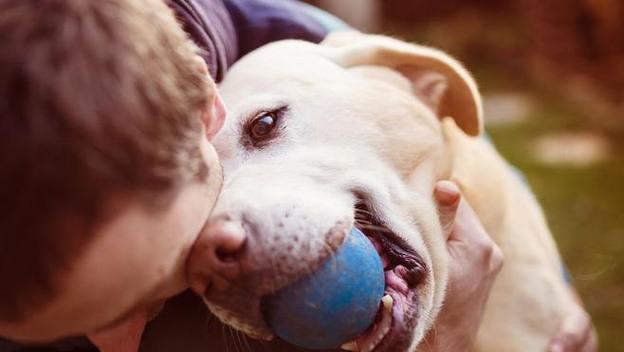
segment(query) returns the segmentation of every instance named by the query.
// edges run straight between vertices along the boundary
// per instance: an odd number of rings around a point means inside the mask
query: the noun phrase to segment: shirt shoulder
[[[237,33],[239,48],[239,54],[243,55],[254,49],[270,42],[285,39],[299,39],[314,42],[319,42],[327,35],[328,31],[312,13],[309,5],[293,0],[223,0],[230,14]]]
[[[192,40],[202,49],[201,56],[207,63],[211,76],[218,81],[222,79],[227,69],[239,56],[237,37],[233,22],[223,0],[167,0],[168,4],[174,11],[179,21]]]

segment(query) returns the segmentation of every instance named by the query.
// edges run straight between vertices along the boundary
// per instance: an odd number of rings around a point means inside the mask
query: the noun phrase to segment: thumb
[[[457,185],[451,181],[444,180],[436,182],[434,189],[434,197],[437,203],[439,217],[445,239],[448,239],[454,227],[455,219],[461,198],[461,194]]]
[[[549,352],[584,351],[581,347],[587,345],[587,341],[592,337],[592,326],[591,319],[582,307],[577,307],[573,312],[569,313],[560,326],[555,336],[551,341],[549,348]],[[595,351],[595,348],[591,349],[589,349],[591,351]]]

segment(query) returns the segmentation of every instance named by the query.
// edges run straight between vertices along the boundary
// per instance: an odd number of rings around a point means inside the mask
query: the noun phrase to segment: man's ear
[[[348,68],[364,65],[376,65],[393,69],[401,73],[411,81],[414,94],[442,118],[449,116],[453,118],[458,126],[468,135],[477,136],[482,132],[482,104],[480,95],[475,81],[465,68],[457,61],[441,51],[432,48],[411,44],[395,39],[378,35],[369,35],[353,31],[332,33],[321,43],[325,48],[324,52],[327,57],[343,67]]]
[[[226,110],[218,91],[218,88],[211,76],[210,76],[207,64],[199,55],[196,55],[195,60],[195,69],[208,77],[209,81],[210,92],[205,93],[210,96],[208,105],[201,113],[201,118],[208,140],[212,141],[216,135],[222,128],[225,120]]]

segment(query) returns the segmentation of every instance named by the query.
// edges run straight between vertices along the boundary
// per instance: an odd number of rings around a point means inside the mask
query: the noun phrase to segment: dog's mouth
[[[343,350],[367,352],[373,351],[378,352],[390,351],[394,352],[406,350],[411,342],[413,331],[416,326],[418,318],[418,290],[427,278],[428,270],[422,257],[401,237],[388,228],[380,218],[364,200],[359,200],[355,207],[355,226],[365,234],[373,244],[381,258],[384,267],[385,277],[385,294],[374,324],[358,337],[342,346]]]

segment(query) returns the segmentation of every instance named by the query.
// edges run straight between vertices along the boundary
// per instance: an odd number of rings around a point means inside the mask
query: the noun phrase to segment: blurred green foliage
[[[524,173],[545,211],[549,223],[574,282],[594,321],[600,337],[600,351],[624,351],[620,338],[624,329],[624,143],[615,136],[611,136],[613,152],[608,160],[584,167],[560,166],[547,166],[534,159],[532,146],[537,137],[550,133],[564,131],[595,131],[596,127],[576,109],[572,102],[545,94],[532,94],[536,105],[528,118],[517,124],[490,128],[488,131],[499,151],[514,165]],[[610,131],[596,131],[608,136]],[[481,81],[488,81],[486,76]]]

